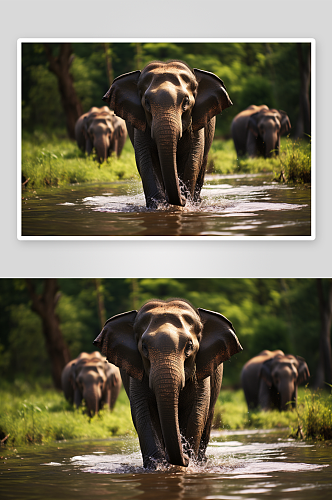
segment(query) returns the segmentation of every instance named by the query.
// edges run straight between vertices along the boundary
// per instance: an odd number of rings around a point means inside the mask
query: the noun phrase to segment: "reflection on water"
[[[66,498],[131,499],[186,500],[211,499],[252,500],[266,496],[270,499],[299,499],[303,500],[332,498],[332,454],[329,446],[323,444],[298,442],[288,439],[284,433],[275,433],[246,431],[214,433],[207,451],[207,464],[190,463],[188,468],[174,467],[167,470],[147,471],[143,469],[141,456],[136,439],[66,443],[62,443],[44,450],[40,446],[33,451],[16,453],[6,459],[2,456],[0,465],[1,498]]]
[[[259,236],[311,236],[311,190],[307,187],[299,186],[293,187],[281,185],[271,181],[271,175],[239,175],[237,176],[208,176],[202,191],[202,202],[198,204],[189,204],[184,207],[162,207],[158,210],[146,209],[144,196],[140,182],[122,183],[115,183],[107,185],[82,185],[59,190],[55,189],[41,190],[37,193],[25,192],[22,207],[22,236],[29,236],[185,236],[234,236],[238,237]]]

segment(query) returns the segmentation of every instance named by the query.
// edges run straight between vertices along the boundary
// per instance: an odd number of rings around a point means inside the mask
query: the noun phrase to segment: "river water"
[[[190,462],[188,468],[174,467],[168,470],[147,471],[142,468],[142,461],[137,438],[113,439],[105,441],[59,442],[50,447],[40,446],[13,452],[0,451],[0,483],[1,499],[92,499],[102,499],[123,500],[127,499],[162,500],[202,500],[215,499],[232,500],[279,499],[324,500],[332,498],[332,447],[327,444],[295,441],[287,437],[287,431],[254,431],[222,432],[213,432],[207,451],[207,461],[203,466]]]
[[[144,237],[157,237],[161,236],[178,237],[267,237],[312,237],[311,190],[309,186],[288,186],[273,182],[271,174],[242,175],[208,175],[202,191],[202,203],[181,208],[174,207],[158,210],[148,210],[145,206],[145,200],[140,181],[120,182],[101,185],[91,184],[73,185],[66,188],[51,188],[23,192],[21,226],[18,236],[29,237]]]

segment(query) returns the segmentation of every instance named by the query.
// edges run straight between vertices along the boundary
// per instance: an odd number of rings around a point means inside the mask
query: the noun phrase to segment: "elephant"
[[[86,150],[86,139],[87,141],[86,133],[84,129],[84,120],[88,117],[90,113],[95,113],[99,111],[99,108],[95,107],[91,107],[89,111],[81,115],[76,122],[75,127],[75,138],[78,146],[84,153]],[[106,105],[105,108],[107,109]]]
[[[290,131],[291,125],[289,118],[285,111],[274,109],[270,109],[265,105],[256,106],[252,105],[242,111],[234,117],[231,126],[231,132],[238,158],[247,154],[249,157],[264,156],[265,158],[271,157],[273,153],[279,155],[280,143],[280,136]]]
[[[125,142],[127,138],[127,129],[125,121],[121,118],[117,116],[114,114],[112,118],[113,128],[114,128],[112,146],[112,151],[115,152],[116,156],[119,158],[123,149]]]
[[[104,404],[111,410],[113,410],[121,388],[122,382],[119,368],[106,360],[104,367],[106,376],[106,383],[104,393],[102,399],[102,404]]]
[[[232,105],[224,84],[221,79],[212,73],[198,69],[192,69],[183,61],[152,61],[142,71],[138,70],[118,76],[102,99],[108,103],[115,113],[126,121],[128,134],[134,148],[137,167],[142,181],[147,208],[156,209],[170,205],[185,206],[187,198],[193,202],[199,202],[207,163],[207,156],[212,143],[215,129],[216,115]]]
[[[202,309],[196,309],[186,300],[177,298],[165,301],[152,298],[139,309],[115,315],[107,321],[94,343],[108,360],[119,367],[124,387],[130,401],[133,422],[138,434],[144,468],[155,469],[162,465],[188,466],[189,458],[204,460],[205,452],[209,439],[215,405],[221,386],[223,370],[223,362],[242,350],[241,346],[230,321],[219,313]]]
[[[84,399],[86,404],[88,415],[92,416],[97,413],[105,404],[108,408],[113,409],[121,387],[121,380],[119,370],[116,366],[112,365],[101,355],[98,350],[90,354],[84,352],[66,365],[62,373],[62,386],[66,399],[78,408]]]
[[[93,148],[95,149],[98,162],[101,163],[107,160],[114,148],[114,128],[113,123],[114,113],[106,106],[100,108],[92,107],[89,112],[81,116],[76,123],[75,128],[75,135],[79,148],[91,155]]]
[[[297,389],[298,385],[308,380],[310,376],[308,365],[302,357],[290,354],[286,355],[280,350],[271,351],[265,350],[248,361],[244,366],[241,373],[241,382],[249,410],[259,408],[265,411],[272,409],[276,409],[282,411],[296,407],[297,399]]]

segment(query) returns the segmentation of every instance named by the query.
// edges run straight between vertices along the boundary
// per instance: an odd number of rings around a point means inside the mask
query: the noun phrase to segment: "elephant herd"
[[[144,467],[154,469],[160,464],[188,465],[189,459],[204,460],[212,425],[215,405],[221,388],[223,372],[223,363],[243,350],[231,322],[220,313],[200,308],[196,309],[184,299],[172,299],[165,301],[154,299],[144,304],[139,311],[134,310],[111,317],[93,343],[99,350],[91,354],[83,353],[64,368],[62,379],[66,399],[79,406],[84,398],[89,414],[97,413],[103,404],[113,408],[121,386],[121,379],[130,402],[132,418],[138,435]],[[249,411],[255,408],[286,410],[296,405],[298,384],[308,380],[310,374],[305,360],[299,356],[285,355],[282,350],[272,351],[265,350],[247,362],[242,368],[241,381]]]
[[[78,119],[76,135],[78,146],[89,154],[95,148],[99,162],[105,161],[113,150],[119,155],[123,146],[127,130],[131,142],[134,148],[137,167],[142,180],[147,208],[155,209],[167,205],[184,206],[188,200],[192,202],[199,202],[204,179],[208,155],[215,132],[216,116],[233,104],[221,79],[211,72],[190,68],[185,62],[172,60],[167,62],[154,61],[150,63],[141,71],[137,70],[117,77],[102,99],[110,106],[101,108],[93,108]],[[280,136],[289,132],[291,126],[289,118],[283,110],[270,109],[265,105],[251,105],[245,110],[236,115],[231,126],[231,132],[238,157],[245,155],[252,157],[260,155],[267,157],[279,152]],[[121,130],[123,135],[114,140],[116,133],[109,124],[112,121],[106,118],[110,112],[113,120],[121,120]]]

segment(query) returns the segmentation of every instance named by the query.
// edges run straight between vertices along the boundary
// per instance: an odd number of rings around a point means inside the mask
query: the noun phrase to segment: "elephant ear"
[[[291,128],[291,124],[288,116],[286,112],[282,110],[279,110],[280,118],[281,129],[280,132],[281,135],[289,132]]]
[[[229,320],[219,313],[199,308],[198,311],[203,324],[202,338],[200,342],[200,347],[196,357],[196,376],[199,381],[211,375],[222,362],[229,360],[231,356],[243,350],[238,340],[234,330],[232,324]]]
[[[298,384],[300,384],[307,381],[309,379],[310,375],[309,369],[307,364],[304,359],[300,356],[295,356],[295,357],[298,362]]]
[[[210,119],[220,113],[225,109],[233,105],[233,104],[229,97],[224,84],[222,80],[213,73],[197,69],[193,69],[198,85],[197,95],[195,100],[195,104],[192,111],[192,127],[194,131],[196,131],[206,126]]]
[[[261,367],[260,374],[260,378],[261,378],[265,381],[269,388],[271,388],[273,383],[273,381],[271,371],[271,365],[274,360],[274,358],[273,358],[264,362]]]
[[[98,347],[109,362],[126,371],[129,376],[137,379],[142,380],[143,376],[143,366],[134,335],[133,325],[138,311],[131,311],[117,315],[111,318],[106,322],[102,331],[94,341],[93,344]]]
[[[114,110],[115,114],[132,124],[132,126],[144,132],[146,127],[146,121],[144,109],[142,107],[137,85],[141,72],[138,70],[133,72],[127,73],[116,78],[114,80],[111,86],[102,99],[109,104],[110,108]]]

